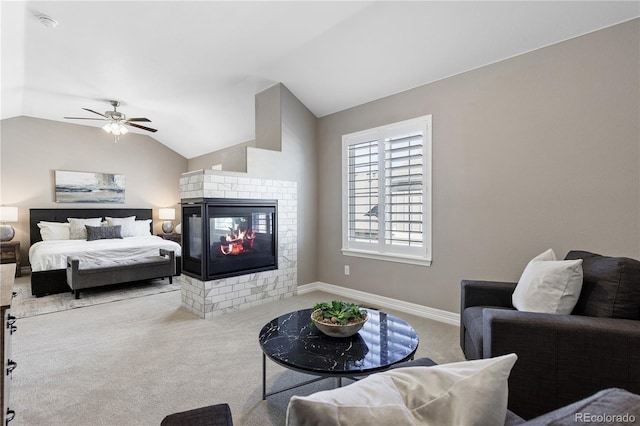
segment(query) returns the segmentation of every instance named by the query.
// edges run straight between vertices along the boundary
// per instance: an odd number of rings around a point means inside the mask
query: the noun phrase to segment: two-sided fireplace
[[[183,240],[182,257],[182,273],[202,280],[212,280],[269,270],[278,269],[277,242],[277,200],[258,199],[254,200],[240,199],[200,198],[202,199],[182,199]]]

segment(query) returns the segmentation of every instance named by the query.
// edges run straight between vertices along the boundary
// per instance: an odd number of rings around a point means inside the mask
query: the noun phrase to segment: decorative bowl
[[[323,333],[328,336],[341,338],[353,336],[360,330],[368,319],[368,314],[365,314],[364,318],[360,322],[343,325],[339,324],[329,324],[316,320],[315,316],[320,312],[320,308],[311,313],[311,319],[315,326]]]

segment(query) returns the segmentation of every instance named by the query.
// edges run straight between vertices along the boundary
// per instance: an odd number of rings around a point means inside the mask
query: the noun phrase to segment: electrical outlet
[[[344,265],[344,274],[348,276],[349,274],[350,276],[350,269],[349,265]]]

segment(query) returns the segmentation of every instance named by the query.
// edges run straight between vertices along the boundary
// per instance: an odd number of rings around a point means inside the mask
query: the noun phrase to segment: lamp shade
[[[18,222],[18,208],[16,207],[7,206],[3,206],[1,207],[0,208],[0,222]]]
[[[175,218],[175,209],[173,208],[163,208],[159,209],[159,219],[164,220],[174,220]]]

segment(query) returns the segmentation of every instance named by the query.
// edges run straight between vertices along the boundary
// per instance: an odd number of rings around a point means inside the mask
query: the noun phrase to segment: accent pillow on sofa
[[[86,226],[87,234],[87,241],[91,241],[105,239],[121,239],[121,225],[116,225],[114,226],[100,226],[96,227],[92,226]]]
[[[517,357],[514,353],[500,357],[425,367],[405,367],[375,374],[344,387],[316,393],[306,397],[293,396],[288,405],[286,419],[288,426],[334,425],[411,424],[428,426],[445,424],[470,425],[504,424],[506,413],[508,393],[507,380]]]
[[[567,315],[571,313],[577,302],[581,291],[583,277],[582,266],[582,259],[570,260],[557,260],[554,251],[551,248],[530,261],[523,272],[512,296],[513,306],[520,311],[536,312]]]
[[[571,251],[566,255],[566,259],[583,259],[582,265],[584,277],[582,292],[575,308],[574,314],[589,316],[639,320],[640,316],[640,261],[625,257],[610,257],[584,251]]]
[[[67,218],[67,220],[70,224],[70,239],[74,239],[85,240],[87,239],[86,225],[91,226],[101,226],[102,218],[90,218],[86,219],[80,218]]]

